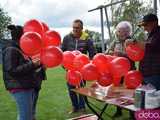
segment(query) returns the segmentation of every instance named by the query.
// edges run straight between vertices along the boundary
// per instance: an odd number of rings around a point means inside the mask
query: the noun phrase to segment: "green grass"
[[[66,89],[65,71],[60,67],[56,67],[58,68],[48,69],[47,72],[47,78],[49,78],[45,81],[43,81],[42,87],[39,98],[37,109],[37,119],[40,120],[65,120],[72,117],[81,115],[79,114],[81,113],[70,115],[68,113],[71,108],[70,100],[68,94],[67,87]],[[6,90],[5,90],[3,82],[1,68],[0,70],[0,114],[0,120],[16,120],[16,118],[17,112],[15,103],[12,98]],[[110,106],[106,111],[108,113],[112,116],[116,110],[114,106]],[[128,117],[128,114],[125,110],[124,112],[124,116],[120,118],[119,118],[115,120],[120,120]],[[104,104],[97,102],[96,102],[98,106],[102,106]],[[91,113],[89,112],[91,111],[87,110],[88,113]],[[110,119],[108,118],[104,117],[108,120]]]

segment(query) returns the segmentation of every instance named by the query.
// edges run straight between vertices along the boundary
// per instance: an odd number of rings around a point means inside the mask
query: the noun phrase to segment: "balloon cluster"
[[[127,58],[108,55],[106,55],[102,53],[98,53],[94,56],[92,60],[90,60],[88,56],[84,54],[77,50],[73,51],[68,51],[62,52],[59,48],[59,47],[61,43],[61,38],[57,31],[51,30],[49,30],[49,28],[46,23],[38,21],[38,20],[33,19],[28,21],[24,24],[24,33],[21,38],[20,41],[20,46],[24,53],[29,56],[33,59],[40,59],[42,64],[47,67],[50,68],[57,66],[62,64],[67,71],[66,77],[68,81],[71,85],[78,86],[82,83],[82,80],[90,81],[95,80],[102,86],[107,86],[111,84],[118,86],[120,85],[121,78],[124,77],[125,85],[128,88],[134,89],[135,88],[141,84],[143,78],[140,72],[138,71],[129,71],[131,66],[129,61]],[[132,45],[127,46],[126,51],[130,59],[134,61],[138,61],[142,59],[144,55],[144,51],[136,44]]]
[[[63,54],[63,61],[62,63],[65,68],[65,69],[69,70],[67,72],[67,78],[68,82],[72,85],[79,86],[82,81],[82,79],[87,81],[91,81],[95,80],[102,86],[107,86],[113,84],[113,85],[118,86],[120,85],[121,77],[125,77],[125,83],[127,88],[132,88],[132,89],[136,87],[141,84],[142,78],[141,76],[140,78],[140,72],[134,71],[130,72],[130,63],[128,59],[124,57],[120,57],[108,55],[106,55],[102,53],[98,53],[94,56],[92,60],[89,60],[88,56],[85,55],[76,50],[77,51],[65,51]],[[130,82],[130,80],[132,82],[132,86]],[[134,81],[133,79],[132,75],[133,77],[134,75]],[[74,77],[74,81],[73,79]],[[80,79],[81,77],[81,81]]]
[[[60,48],[59,47],[61,43],[61,38],[58,32],[57,32],[53,30],[49,30],[49,28],[47,24],[43,22],[41,22],[35,19],[30,19],[32,20],[27,21],[24,25],[23,29],[24,33],[20,39],[20,46],[24,53],[29,56],[33,59],[37,59],[37,58],[41,60],[41,63],[45,66],[49,68],[57,66],[61,64],[63,58],[63,54]]]

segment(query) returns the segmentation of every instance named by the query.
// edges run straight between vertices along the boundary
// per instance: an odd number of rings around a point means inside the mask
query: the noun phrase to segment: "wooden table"
[[[97,118],[103,120],[102,115],[107,107],[108,104],[115,105],[128,110],[133,112],[133,113],[138,110],[139,110],[138,108],[134,107],[134,90],[124,88],[122,85],[122,87],[118,87],[110,86],[104,89],[103,87],[103,91],[101,88],[79,88],[73,89],[73,91],[84,96],[85,101],[87,105],[91,110],[91,111],[99,117]],[[104,106],[101,110],[100,108],[100,113],[97,112],[93,106],[93,105],[87,98],[87,97],[95,99],[106,104]],[[105,90],[105,94],[104,92]]]

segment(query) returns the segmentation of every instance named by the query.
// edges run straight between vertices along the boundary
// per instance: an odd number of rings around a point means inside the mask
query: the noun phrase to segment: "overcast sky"
[[[8,12],[9,16],[11,16],[12,20],[14,24],[18,24],[23,25],[27,20],[32,19],[37,19],[47,23],[50,28],[60,29],[64,29],[63,30],[67,27],[71,27],[72,23],[73,20],[79,18],[83,20],[84,21],[84,25],[87,27],[95,29],[95,28],[100,26],[100,14],[99,16],[100,11],[99,10],[92,12],[88,12],[88,10],[98,7],[100,5],[104,4],[106,0],[0,0],[1,7],[7,12]]]
[[[71,30],[72,22],[73,20],[78,18],[83,20],[85,28],[90,30],[99,31],[100,33],[100,11],[98,10],[92,12],[88,12],[88,10],[98,7],[99,5],[108,4],[110,0],[0,0],[0,4],[3,9],[7,12],[9,16],[11,16],[13,23],[16,24],[24,25],[24,23],[28,20],[32,19],[36,19],[45,22],[51,28],[56,30],[60,33],[62,37],[66,34]],[[105,32],[105,36],[108,36],[106,30]]]
[[[98,7],[99,5],[106,4],[108,4],[104,2],[106,1],[109,3],[110,0],[0,0],[0,4],[3,9],[7,12],[8,12],[9,16],[11,16],[13,23],[23,25],[27,20],[32,19],[37,19],[42,21],[48,24],[50,28],[51,27],[59,28],[62,27],[67,27],[71,26],[72,21],[75,19],[79,18],[83,20],[84,21],[84,25],[89,26],[99,26],[100,24],[100,11],[98,10],[92,12],[88,12],[88,10]]]

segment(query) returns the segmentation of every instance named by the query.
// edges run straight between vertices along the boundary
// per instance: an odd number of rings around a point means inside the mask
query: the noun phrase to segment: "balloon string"
[[[83,79],[82,82],[82,87],[85,87],[85,83]]]
[[[77,50],[78,46],[78,39],[76,39],[75,50]]]

